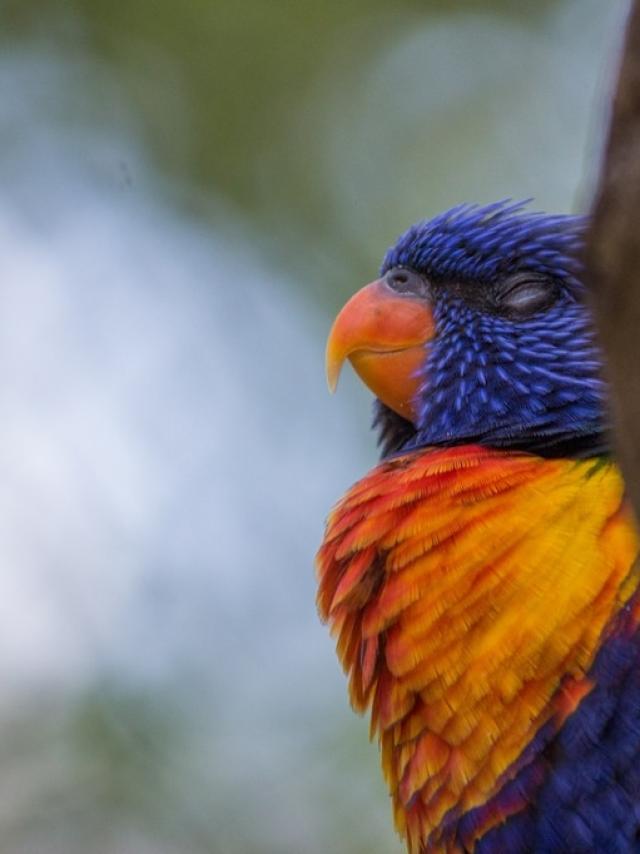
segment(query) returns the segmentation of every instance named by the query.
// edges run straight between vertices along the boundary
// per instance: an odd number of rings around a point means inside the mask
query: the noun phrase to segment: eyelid
[[[537,289],[541,291],[545,290],[547,291],[551,290],[552,285],[549,281],[532,279],[523,279],[521,280],[510,283],[502,292],[502,297],[507,296],[514,292],[527,289]]]
[[[517,297],[530,291],[532,298],[539,296],[545,296],[550,292],[538,283],[521,283],[523,284],[516,285],[509,290],[503,295],[503,299],[507,299],[510,301],[514,295]]]
[[[543,286],[550,286],[554,283],[552,279],[539,273],[522,271],[507,277],[502,284],[503,292],[504,296],[512,290],[522,286],[528,285],[539,284]]]

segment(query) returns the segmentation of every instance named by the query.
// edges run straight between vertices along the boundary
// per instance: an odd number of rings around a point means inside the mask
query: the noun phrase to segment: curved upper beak
[[[418,374],[425,360],[425,345],[434,336],[434,320],[428,299],[408,295],[399,295],[380,278],[361,289],[345,305],[335,320],[329,335],[326,352],[326,372],[329,389],[335,391],[344,360],[348,358],[361,379],[383,402],[408,420],[414,420],[413,404],[420,382]]]

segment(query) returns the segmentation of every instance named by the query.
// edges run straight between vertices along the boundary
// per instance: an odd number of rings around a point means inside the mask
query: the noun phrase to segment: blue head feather
[[[580,256],[587,219],[581,217],[524,212],[526,202],[512,203],[505,201],[483,207],[464,205],[412,226],[386,254],[381,273],[398,266],[414,269],[431,282],[436,335],[428,344],[417,403],[418,418],[412,430],[380,406],[377,418],[386,450],[473,441],[503,447],[518,447],[549,454],[596,453],[606,448],[604,418],[606,388],[600,374],[601,363],[581,278]],[[487,290],[510,275],[529,272],[551,278],[557,284],[557,297],[550,306],[526,318],[515,319],[485,310],[476,301],[463,298],[458,285]]]

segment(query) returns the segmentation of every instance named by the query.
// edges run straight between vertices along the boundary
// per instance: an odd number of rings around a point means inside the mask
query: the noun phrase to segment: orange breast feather
[[[636,590],[638,579],[632,567],[639,547],[635,529],[623,500],[624,486],[616,466],[601,461],[554,460],[469,446],[460,448],[421,451],[383,463],[352,488],[332,512],[317,560],[319,610],[337,638],[338,655],[349,677],[350,700],[357,711],[371,710],[371,732],[380,738],[384,773],[393,798],[395,823],[411,850],[458,851],[443,830],[451,818],[488,802],[517,769],[519,757],[541,727],[555,718],[559,726],[590,689],[586,674],[609,622]],[[490,811],[478,835],[507,816]]]

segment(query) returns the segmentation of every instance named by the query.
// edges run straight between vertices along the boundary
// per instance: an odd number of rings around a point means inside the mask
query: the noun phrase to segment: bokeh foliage
[[[322,303],[322,290],[345,292],[347,277],[368,274],[380,251],[380,240],[388,241],[404,224],[402,197],[394,198],[394,163],[391,158],[373,168],[383,197],[388,198],[389,212],[377,211],[378,230],[368,240],[344,230],[344,216],[358,217],[357,197],[338,217],[332,160],[360,140],[349,139],[351,106],[355,110],[377,65],[391,47],[421,29],[454,24],[470,13],[478,19],[540,33],[550,10],[562,6],[562,0],[526,4],[497,0],[479,4],[471,0],[401,0],[391,6],[382,0],[300,0],[184,0],[180,5],[164,0],[132,0],[124,4],[104,0],[50,0],[45,7],[37,0],[4,0],[2,39],[37,37],[63,51],[85,51],[107,66],[132,105],[150,152],[165,173],[180,182],[185,206],[201,215],[215,216],[210,205],[212,193],[243,215],[255,228],[255,241],[272,252],[275,262],[303,274]],[[380,130],[393,122],[397,139],[415,129],[402,118],[403,83],[391,81],[388,91],[374,93]],[[452,134],[480,131],[491,100],[491,90],[474,95],[473,111],[466,118],[445,122],[435,144],[446,145]],[[430,136],[419,140],[423,150],[408,155],[424,168],[415,177],[424,202],[417,212],[432,213],[439,201],[430,201]],[[461,75],[483,60],[481,45],[476,54],[460,59]],[[441,81],[422,77],[419,65],[414,74],[424,89],[437,91]],[[514,45],[513,85],[517,85],[520,45]],[[406,150],[391,147],[385,154],[406,156]],[[431,117],[426,113],[421,120],[430,125]],[[457,201],[457,188],[449,196]]]

